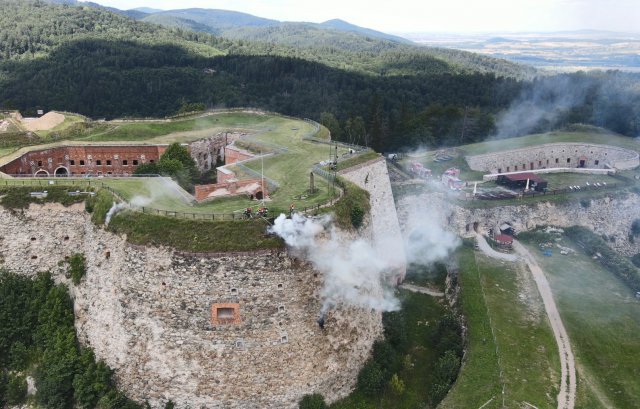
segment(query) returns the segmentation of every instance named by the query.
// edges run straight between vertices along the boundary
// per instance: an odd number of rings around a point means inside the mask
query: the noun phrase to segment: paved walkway
[[[558,396],[558,409],[573,409],[575,404],[576,388],[576,376],[575,363],[568,335],[563,324],[558,310],[556,306],[548,280],[532,255],[522,244],[514,240],[513,245],[516,252],[521,255],[531,271],[540,293],[559,349],[561,365],[561,381],[560,390]]]

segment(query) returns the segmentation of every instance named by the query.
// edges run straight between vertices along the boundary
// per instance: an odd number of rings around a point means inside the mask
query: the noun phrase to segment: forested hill
[[[41,1],[23,0],[0,0],[0,60],[19,60],[45,57],[62,45],[74,40],[87,39],[121,40],[136,41],[146,44],[175,44],[200,55],[207,56],[221,55],[223,51],[219,47],[226,47],[221,41],[210,35],[169,29],[146,23],[138,22],[130,18],[97,7],[53,4]]]
[[[380,151],[408,146],[454,144],[482,140],[502,126],[495,118],[525,95],[540,106],[525,105],[511,117],[510,124],[533,123],[537,132],[572,122],[592,123],[629,135],[638,135],[640,102],[633,77],[613,73],[600,76],[569,75],[557,81],[521,82],[512,77],[461,70],[443,59],[400,52],[383,40],[373,42],[364,50],[350,50],[347,43],[309,48],[223,39],[206,34],[138,22],[103,9],[83,6],[54,5],[40,1],[0,0],[0,108],[21,109],[27,116],[37,109],[73,111],[95,118],[110,118],[128,116],[160,117],[190,108],[254,107],[321,121],[331,129],[334,138],[372,146]],[[559,114],[540,116],[540,126],[528,117],[553,105],[555,99],[565,104]],[[567,96],[577,91],[583,92],[573,105],[566,106]],[[522,130],[508,131],[512,137]]]
[[[165,26],[215,34],[221,37],[238,41],[233,48],[233,53],[288,56],[316,61],[335,68],[356,70],[363,73],[379,75],[409,75],[442,73],[444,68],[449,73],[493,73],[497,75],[518,78],[530,78],[536,73],[533,68],[494,58],[462,51],[421,46],[401,38],[350,24],[340,20],[332,20],[319,24],[303,22],[281,22],[232,11],[209,9],[185,9],[165,11],[148,15],[142,20],[160,24]]]

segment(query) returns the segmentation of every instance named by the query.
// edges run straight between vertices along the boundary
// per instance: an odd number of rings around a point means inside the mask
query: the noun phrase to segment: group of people
[[[256,217],[267,217],[268,215],[268,208],[266,207],[260,207],[255,214],[256,214]],[[245,218],[252,218],[254,217],[254,213],[252,207],[247,207],[244,212]]]

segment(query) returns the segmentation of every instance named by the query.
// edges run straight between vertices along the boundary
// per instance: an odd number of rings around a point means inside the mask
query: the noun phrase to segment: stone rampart
[[[568,143],[552,143],[505,151],[469,156],[465,158],[472,170],[494,173],[505,173],[529,170],[565,167],[578,167],[598,169],[614,168],[619,170],[632,169],[640,165],[640,161],[638,152],[628,149],[606,145],[566,142]]]
[[[393,264],[397,265],[397,280],[401,281],[406,273],[406,259],[402,235],[398,219],[386,162],[382,156],[373,160],[352,168],[345,169],[339,172],[340,175],[370,193],[371,217],[371,239],[374,245],[380,250],[394,258]]]
[[[398,210],[402,225],[406,220],[406,210],[427,203],[430,207],[442,210],[431,215],[441,225],[461,236],[471,236],[477,231],[485,234],[492,228],[495,232],[505,223],[510,225],[518,232],[531,230],[543,226],[567,227],[577,225],[586,227],[598,234],[606,236],[611,247],[622,254],[630,256],[640,253],[640,240],[629,241],[631,225],[635,219],[640,218],[640,196],[631,193],[622,198],[602,198],[589,200],[554,203],[550,202],[540,202],[530,205],[493,206],[488,208],[471,209],[455,205],[443,193],[433,193],[428,195],[405,197],[398,202]]]
[[[168,249],[130,245],[120,237],[95,227],[81,206],[34,206],[23,212],[11,212],[0,208],[0,265],[28,276],[51,268],[58,282],[68,282],[63,273],[65,266],[58,262],[76,252],[84,252],[87,262],[87,275],[79,286],[70,286],[75,302],[76,326],[81,342],[94,348],[97,357],[104,360],[114,369],[117,383],[129,396],[139,401],[148,400],[155,409],[171,398],[179,408],[232,408],[243,409],[296,408],[298,400],[305,394],[319,392],[331,401],[344,397],[353,389],[360,368],[369,355],[373,341],[382,334],[381,314],[370,310],[339,306],[329,312],[323,330],[317,324],[321,303],[319,292],[323,284],[324,276],[304,262],[281,252],[199,256],[180,255]]]

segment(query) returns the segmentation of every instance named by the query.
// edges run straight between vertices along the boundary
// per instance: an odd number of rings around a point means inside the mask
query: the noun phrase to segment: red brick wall
[[[112,174],[117,175],[132,174],[139,164],[158,161],[161,154],[166,148],[165,146],[141,145],[136,146],[128,145],[120,146],[70,146],[34,151],[28,153],[2,167],[0,171],[9,174],[27,174],[32,175],[39,171],[46,171],[52,176],[57,169],[64,167],[73,175],[80,175],[91,174],[95,176],[101,174],[107,175]]]
[[[195,199],[199,202],[215,197],[210,195],[215,192],[224,189],[226,190],[225,194],[219,197],[240,194],[254,195],[262,190],[261,181],[260,179],[249,179],[245,180],[234,180],[234,181],[205,185],[195,185]],[[266,181],[264,185],[265,197],[268,196],[268,191]],[[255,188],[242,191],[245,188],[252,185],[258,185]]]
[[[231,164],[254,157],[255,156],[245,151],[240,150],[232,146],[226,146],[225,149],[225,165]]]

